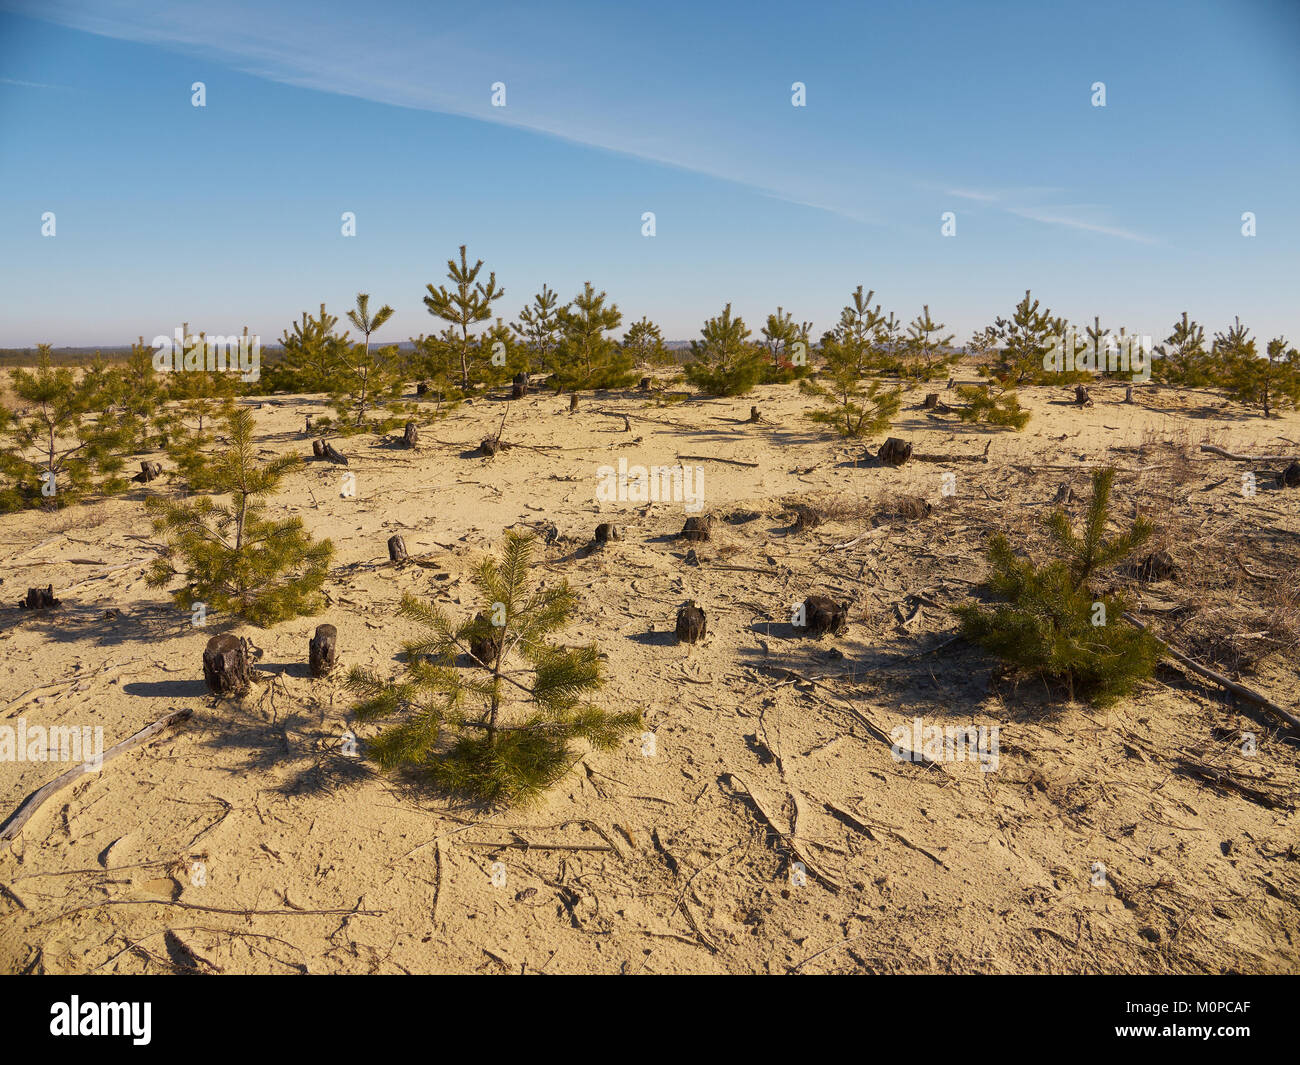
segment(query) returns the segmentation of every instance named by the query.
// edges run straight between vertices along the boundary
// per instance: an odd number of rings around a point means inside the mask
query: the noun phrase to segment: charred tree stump
[[[793,528],[795,532],[802,532],[820,526],[823,522],[823,516],[814,508],[805,504],[796,504],[792,508],[794,515],[794,521]]]
[[[1300,487],[1300,461],[1292,461],[1286,468],[1277,475],[1277,482],[1279,486],[1291,488]]]
[[[950,390],[954,387],[955,379],[956,378],[950,377],[948,382],[946,386],[946,390]]]
[[[571,395],[569,410],[570,413],[577,411],[579,398],[576,393]]]
[[[311,675],[316,678],[322,678],[333,671],[337,662],[337,628],[331,624],[321,624],[317,628],[309,644],[309,667]]]
[[[878,459],[884,464],[896,467],[901,466],[909,460],[912,454],[912,445],[898,438],[890,437],[884,443],[878,451]]]
[[[678,610],[675,631],[678,642],[695,643],[704,638],[707,629],[705,612],[692,600]]]
[[[846,628],[848,620],[847,609],[825,596],[814,595],[806,598],[801,608],[803,621],[803,626],[795,625],[809,635],[819,636],[828,633],[838,634]]]
[[[484,438],[481,442],[479,448],[480,452],[487,457],[492,457],[496,455],[502,446],[499,438]]]
[[[161,464],[147,460],[141,462],[141,471],[132,477],[132,481],[139,483],[148,483],[162,475],[163,471]]]
[[[643,377],[640,381],[638,386],[639,390],[644,392],[650,390],[652,382],[652,377]]]
[[[527,373],[522,371],[515,375],[512,382],[511,399],[522,399],[527,395],[529,383],[529,378]]]
[[[1131,404],[1134,402],[1133,395],[1133,386],[1129,384],[1126,388],[1125,398],[1123,402],[1127,404]]]
[[[413,450],[419,446],[419,432],[416,423],[412,421],[408,421],[404,427],[403,441],[406,447]]]
[[[251,672],[245,646],[242,640],[230,634],[222,634],[211,637],[203,653],[203,668],[206,685],[213,694],[220,696],[239,696],[247,691],[251,683]]]
[[[390,537],[387,543],[390,561],[395,564],[401,564],[407,561],[409,557],[403,537],[399,535],[395,535]]]
[[[694,516],[687,518],[679,538],[690,541],[707,541],[711,539],[712,527],[712,519],[707,516]]]
[[[52,585],[43,588],[29,588],[25,597],[19,604],[21,608],[31,610],[53,609],[61,605],[61,601],[54,597]]]
[[[312,428],[312,416],[309,414],[305,414],[305,423],[304,434],[310,436]]]
[[[485,668],[491,668],[500,652],[503,642],[503,629],[492,625],[491,619],[481,611],[475,618],[475,627],[470,637],[469,649],[472,656]]]
[[[593,543],[600,545],[622,539],[621,531],[618,526],[612,523],[600,523],[595,530]]]
[[[940,398],[938,393],[930,393],[925,396],[923,407],[925,409],[935,409],[938,407]]]
[[[1132,564],[1131,571],[1136,578],[1145,583],[1150,583],[1175,579],[1179,576],[1180,570],[1169,553],[1163,550],[1159,550],[1144,557]]]
[[[325,457],[324,442],[319,439],[314,439],[312,443],[314,459],[321,459]]]
[[[1088,392],[1087,388],[1082,385],[1076,385],[1074,403],[1080,407],[1090,407],[1095,404]]]
[[[421,381],[416,384],[416,393],[417,397],[424,397],[429,391],[429,386],[427,382]]]
[[[748,420],[749,423],[756,423],[761,421],[761,416],[757,406],[751,406],[750,416]]]

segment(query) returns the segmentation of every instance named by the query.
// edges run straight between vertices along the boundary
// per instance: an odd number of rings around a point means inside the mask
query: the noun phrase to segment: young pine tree
[[[285,473],[299,462],[298,456],[284,456],[259,465],[252,412],[245,408],[233,408],[225,417],[226,441],[220,451],[203,455],[199,483],[214,496],[229,497],[225,504],[205,495],[177,502],[153,495],[145,503],[154,520],[154,530],[166,540],[160,557],[153,562],[146,577],[151,586],[164,587],[180,574],[185,585],[171,594],[178,607],[187,610],[202,602],[209,612],[232,614],[263,628],[295,616],[312,614],[320,609],[320,593],[334,549],[330,540],[314,541],[305,530],[300,517],[272,520],[264,516],[265,499],[276,490]]]
[[[933,322],[927,304],[909,325],[905,348],[904,374],[909,377],[922,381],[929,381],[946,374],[959,358],[959,353],[949,350],[954,338],[953,334],[943,335],[944,324]]]
[[[534,296],[533,303],[519,311],[518,321],[512,324],[512,328],[522,341],[528,353],[530,366],[550,372],[555,372],[554,356],[560,340],[561,332],[558,303],[556,293],[544,284],[541,291]]]
[[[641,320],[631,324],[624,337],[621,346],[624,352],[631,357],[637,367],[672,365],[675,361],[670,350],[666,347],[659,326],[644,316]]]
[[[707,320],[701,331],[701,340],[691,340],[692,360],[686,364],[685,375],[688,382],[707,395],[724,396],[738,396],[749,392],[759,381],[763,373],[765,361],[762,349],[747,340],[751,333],[740,316],[733,317],[729,302],[721,315]]]
[[[776,312],[768,315],[766,322],[760,331],[762,342],[770,361],[765,365],[763,379],[765,383],[783,383],[808,376],[811,372],[808,356],[811,349],[810,336],[812,322],[795,322],[791,314],[778,305]]]
[[[338,318],[327,313],[326,305],[321,303],[319,316],[311,316],[304,311],[299,321],[294,323],[291,332],[287,329],[282,332],[280,356],[267,368],[264,378],[269,390],[294,393],[319,393],[332,391],[332,373],[350,347],[349,335],[336,333]]]
[[[1300,351],[1288,345],[1286,338],[1279,336],[1268,341],[1263,358],[1253,353],[1254,342],[1250,341],[1250,350],[1233,358],[1228,364],[1224,381],[1229,397],[1244,405],[1259,407],[1264,418],[1269,418],[1279,410],[1292,409],[1300,406]]]
[[[999,533],[990,539],[987,552],[990,569],[986,588],[1002,601],[989,608],[970,603],[956,608],[964,635],[1019,671],[1067,682],[1073,691],[1099,706],[1116,700],[1152,674],[1163,647],[1151,634],[1125,625],[1122,615],[1129,606],[1120,594],[1096,594],[1088,584],[1097,571],[1127,558],[1150,538],[1154,528],[1140,516],[1125,532],[1106,538],[1113,469],[1094,472],[1092,494],[1081,535],[1075,533],[1064,510],[1055,511],[1045,523],[1058,557],[1041,565],[1016,555],[1007,536]]]
[[[632,355],[624,351],[606,334],[618,328],[622,322],[622,314],[616,304],[607,304],[605,291],[597,292],[590,282],[585,282],[583,291],[568,305],[558,311],[561,330],[561,338],[556,357],[556,382],[561,390],[626,388],[635,378]]]
[[[882,318],[879,305],[871,306],[874,290],[864,294],[860,284],[852,295],[852,302],[843,308],[839,324],[822,337],[821,352],[824,364],[817,379],[800,381],[802,393],[820,398],[829,409],[807,412],[809,419],[831,427],[844,436],[861,437],[875,435],[887,429],[901,402],[900,389],[886,390],[879,381],[867,378],[878,358],[877,342]]]
[[[7,483],[0,487],[0,510],[13,510],[37,504],[52,509],[78,500],[91,491],[119,491],[127,485],[119,475],[131,444],[130,435],[120,419],[102,413],[112,400],[103,394],[103,378],[78,379],[70,367],[53,367],[51,345],[38,344],[38,361],[35,370],[13,369],[10,384],[18,410],[7,413],[0,427],[0,470]]]
[[[1047,308],[1040,310],[1039,300],[1032,300],[1030,291],[1026,290],[1025,297],[1017,306],[1010,319],[999,317],[991,328],[995,346],[995,356],[991,371],[1002,383],[1012,388],[1024,383],[1032,383],[1043,379],[1045,360],[1065,335],[1066,324],[1063,318],[1053,316]]]
[[[957,386],[956,392],[967,405],[956,409],[959,420],[973,424],[985,424],[1000,428],[1009,428],[1019,431],[1026,426],[1032,415],[1021,407],[1015,390],[994,384]]]
[[[1206,352],[1203,326],[1190,319],[1185,310],[1163,343],[1155,346],[1154,350],[1160,357],[1153,361],[1152,372],[1155,379],[1164,384],[1187,387],[1206,387],[1213,383],[1213,376]]]
[[[338,428],[343,434],[368,430],[381,434],[396,425],[405,411],[400,399],[404,384],[399,348],[390,345],[371,352],[370,337],[392,317],[393,309],[386,304],[371,314],[368,294],[358,293],[356,307],[348,312],[348,317],[354,327],[364,335],[364,343],[340,349],[331,372],[331,400],[338,417]]]
[[[472,349],[469,332],[471,326],[490,320],[492,316],[492,304],[506,295],[504,289],[498,287],[492,271],[486,284],[478,280],[483,264],[483,260],[477,260],[473,267],[468,264],[465,244],[459,247],[460,262],[448,259],[448,277],[454,287],[426,285],[429,294],[423,297],[428,313],[449,323],[453,329],[459,328],[458,351],[460,366],[460,389],[467,394],[480,375],[476,371],[481,367],[472,367],[471,361]]]
[[[478,803],[511,805],[533,801],[572,767],[578,756],[572,745],[580,740],[602,749],[614,748],[622,735],[642,727],[639,712],[610,713],[587,701],[603,682],[597,646],[563,647],[547,640],[570,620],[576,602],[567,582],[545,589],[532,586],[530,570],[534,538],[509,531],[499,560],[489,556],[474,575],[484,612],[458,624],[436,605],[405,596],[400,613],[429,627],[428,637],[405,645],[406,676],[392,683],[358,667],[349,675],[349,687],[364,700],[355,709],[358,720],[369,721],[401,715],[402,720],[383,729],[368,744],[369,754],[385,770],[411,769],[442,790]],[[469,654],[470,666],[457,668],[457,655]]]

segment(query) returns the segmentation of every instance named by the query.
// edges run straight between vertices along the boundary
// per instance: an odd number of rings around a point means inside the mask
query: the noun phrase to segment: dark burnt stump
[[[1080,407],[1089,407],[1093,406],[1093,401],[1088,392],[1087,388],[1082,385],[1076,385],[1074,403]]]
[[[690,601],[680,608],[677,615],[675,632],[678,642],[695,643],[704,638],[706,634],[706,616],[704,611],[695,605],[695,601]]]
[[[712,518],[707,516],[694,516],[687,518],[679,538],[691,541],[707,541],[711,539],[712,527]]]
[[[390,561],[395,564],[401,564],[407,561],[409,557],[403,537],[399,535],[395,535],[389,538],[387,544]]]
[[[898,438],[890,437],[882,445],[878,452],[878,459],[884,464],[895,467],[902,466],[910,459],[912,452],[912,445]]]
[[[322,456],[332,463],[345,465],[349,464],[349,460],[330,443],[326,441],[322,441]]]
[[[523,399],[528,393],[529,378],[527,372],[520,372],[514,376],[512,384],[511,399]]]
[[[749,423],[757,423],[761,421],[761,416],[757,406],[751,406],[750,416],[748,420]]]
[[[319,678],[326,676],[334,670],[337,662],[337,628],[331,624],[321,624],[317,628],[309,644],[309,667],[312,677]]]
[[[825,596],[814,595],[806,598],[802,606],[802,611],[804,624],[796,627],[810,635],[818,636],[828,633],[838,634],[846,628],[848,620],[847,609]]]
[[[325,457],[324,442],[319,439],[314,439],[312,443],[314,459],[321,459]]]
[[[805,504],[797,504],[792,507],[794,515],[793,531],[802,532],[820,526],[824,520],[822,514],[814,508]]]
[[[429,391],[429,386],[426,382],[422,381],[417,383],[416,388],[416,393],[417,397],[424,397]]]
[[[1279,486],[1291,488],[1300,487],[1300,461],[1292,461],[1286,468],[1277,475],[1277,481]]]
[[[577,410],[579,398],[576,393],[571,396],[569,410],[571,414]]]
[[[1141,582],[1150,583],[1175,579],[1179,576],[1180,570],[1169,553],[1163,549],[1147,555],[1132,564],[1132,572]]]
[[[148,483],[162,475],[163,471],[161,464],[147,460],[141,462],[141,471],[132,477],[133,481],[139,483]]]
[[[412,421],[408,421],[404,427],[403,441],[405,446],[410,449],[418,448],[419,444],[419,432],[416,423]]]
[[[19,604],[20,608],[32,610],[52,609],[61,605],[61,601],[54,597],[52,585],[43,588],[29,588],[25,597]]]
[[[474,627],[470,635],[469,646],[471,655],[486,668],[491,668],[495,662],[503,643],[503,629],[492,625],[490,617],[481,612],[475,616]]]
[[[245,646],[242,640],[230,634],[222,634],[211,637],[203,653],[203,668],[206,685],[213,694],[220,696],[245,694],[251,683],[251,673]]]
[[[622,539],[621,532],[617,525],[610,523],[601,523],[595,528],[594,543],[599,544],[604,544]]]
[[[501,444],[499,438],[485,438],[481,441],[479,449],[482,454],[487,457],[492,457],[496,455],[501,448]]]
[[[652,382],[652,377],[643,377],[640,381],[638,386],[639,390],[644,392],[650,390]]]
[[[923,407],[925,409],[935,409],[938,407],[940,398],[938,393],[930,393],[925,396]]]

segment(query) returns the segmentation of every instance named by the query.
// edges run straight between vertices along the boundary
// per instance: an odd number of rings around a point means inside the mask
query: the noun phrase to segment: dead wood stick
[[[171,726],[184,722],[192,716],[193,710],[186,709],[167,715],[106,751],[96,764],[85,762],[65,772],[31,794],[11,816],[0,831],[0,844],[10,843],[36,811],[51,797],[87,773],[97,772],[106,763],[120,754],[147,743]]]
[[[198,911],[243,916],[337,915],[352,916],[382,916],[388,911],[372,911],[356,909],[272,909],[262,910],[213,907],[176,900],[162,899],[109,899],[69,909],[38,922],[37,925],[48,924],[68,915],[109,906],[128,905],[163,905]]]
[[[1222,448],[1212,445],[1202,443],[1199,451],[1217,455],[1234,461],[1269,462],[1290,461],[1295,457],[1291,455],[1250,455],[1234,453]]]
[[[1242,685],[1219,673],[1197,662],[1175,648],[1166,641],[1156,636],[1171,657],[1195,673],[1212,681],[1234,695],[1269,712],[1289,725],[1295,732],[1300,733],[1300,719],[1260,693]],[[1125,612],[1123,616],[1126,621],[1143,631],[1149,631],[1148,627],[1131,613]]]
[[[820,871],[792,832],[782,832],[770,813],[763,807],[756,794],[744,779],[732,771],[726,774],[733,784],[743,788],[751,803],[762,819],[774,834],[785,842],[794,856],[799,859],[810,874],[835,894],[843,890],[841,885]]]
[[[930,463],[943,463],[967,461],[981,463],[988,463],[988,453],[991,441],[986,442],[984,451],[978,455],[936,454],[914,454],[910,457],[915,461]]]
[[[714,461],[738,466],[748,468],[758,468],[760,464],[756,463],[730,459],[718,456],[687,454],[678,454],[676,457],[680,460]]]

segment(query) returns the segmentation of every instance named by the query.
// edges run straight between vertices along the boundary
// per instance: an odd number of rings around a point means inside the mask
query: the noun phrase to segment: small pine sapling
[[[511,327],[520,338],[530,357],[529,362],[531,368],[542,369],[548,372],[556,372],[554,357],[561,335],[558,300],[555,291],[543,284],[541,291],[534,296],[533,303],[525,307],[519,312],[518,319]]]
[[[765,358],[762,349],[747,340],[751,333],[740,316],[732,316],[731,303],[727,303],[721,315],[707,320],[701,331],[701,340],[691,340],[692,360],[685,365],[686,381],[707,395],[735,397],[750,392],[763,376]]]
[[[1019,431],[1027,425],[1032,415],[1021,407],[1015,390],[990,384],[957,386],[957,395],[968,405],[956,409],[959,420],[969,423],[982,424]]]
[[[573,767],[578,757],[572,745],[581,740],[601,749],[614,749],[621,737],[642,727],[639,712],[610,713],[587,701],[603,682],[597,646],[563,647],[546,639],[569,622],[577,602],[566,581],[550,588],[534,587],[529,577],[534,537],[509,532],[499,558],[485,558],[475,576],[483,613],[458,625],[436,605],[407,596],[402,600],[401,614],[426,625],[430,635],[405,646],[406,675],[393,683],[359,667],[352,670],[348,686],[363,700],[354,708],[358,720],[370,721],[402,715],[368,742],[368,753],[384,770],[411,770],[439,789],[471,801],[503,806],[532,802]],[[461,652],[469,656],[468,668],[455,665]]]
[[[585,282],[583,291],[558,312],[561,336],[557,352],[555,382],[560,390],[625,388],[635,380],[633,354],[623,349],[607,334],[621,326],[623,315],[616,304],[608,303],[605,291],[597,292],[590,282]]]
[[[162,552],[147,571],[148,584],[164,588],[179,574],[185,585],[171,594],[174,602],[185,611],[202,602],[210,613],[231,613],[262,628],[299,615],[315,614],[321,607],[320,591],[333,553],[331,540],[313,541],[299,516],[275,521],[264,516],[264,499],[275,491],[286,472],[301,460],[292,454],[259,464],[252,411],[236,407],[225,416],[226,442],[216,454],[204,454],[196,461],[202,472],[196,476],[204,491],[230,498],[226,504],[206,495],[178,501],[155,496],[145,500],[157,534],[165,538]]]
[[[1064,510],[1056,510],[1045,523],[1058,557],[1040,566],[1015,554],[1005,534],[993,535],[986,550],[990,568],[986,588],[1003,601],[991,607],[967,604],[954,608],[962,623],[962,634],[1017,670],[1067,682],[1072,691],[1101,706],[1131,692],[1138,683],[1151,676],[1163,649],[1156,637],[1122,623],[1127,603],[1119,593],[1095,593],[1088,583],[1097,572],[1130,556],[1150,538],[1154,527],[1138,516],[1127,531],[1105,538],[1114,470],[1095,471],[1092,492],[1082,534],[1075,533]]]
[[[331,401],[338,418],[338,431],[345,434],[367,431],[382,433],[399,424],[406,410],[400,400],[404,384],[398,348],[392,345],[371,351],[370,336],[388,322],[394,312],[387,304],[372,313],[369,308],[369,294],[358,293],[356,307],[348,312],[349,321],[365,337],[362,344],[340,347],[331,374]]]
[[[453,287],[426,285],[428,294],[424,298],[425,306],[431,315],[449,323],[459,363],[461,392],[466,393],[482,379],[482,367],[472,358],[473,352],[469,332],[471,326],[491,320],[492,304],[505,296],[505,290],[498,287],[494,272],[490,272],[487,284],[477,280],[484,264],[480,258],[472,267],[468,264],[465,244],[459,248],[460,261],[448,260],[448,278]],[[459,328],[459,337],[454,331]]]

